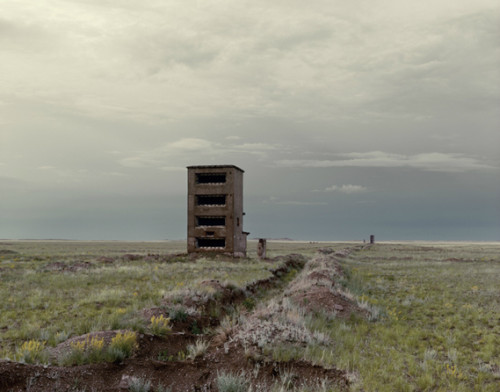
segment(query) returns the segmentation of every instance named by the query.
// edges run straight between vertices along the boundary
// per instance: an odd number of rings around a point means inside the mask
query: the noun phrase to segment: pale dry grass
[[[179,244],[168,242],[144,243],[102,242],[8,241],[0,244],[0,275],[2,282],[0,290],[0,357],[13,357],[14,348],[29,340],[46,340],[48,346],[54,346],[64,337],[80,335],[93,331],[130,328],[144,333],[148,328],[149,320],[141,320],[141,309],[158,306],[171,300],[169,307],[173,308],[188,296],[201,301],[211,298],[216,290],[201,283],[206,279],[230,283],[237,288],[242,288],[256,280],[270,278],[272,272],[281,262],[263,262],[252,259],[219,260],[204,258],[189,260],[187,256],[164,259],[148,258],[147,254],[169,254],[179,250]],[[81,265],[85,268],[68,268],[74,265]],[[185,306],[185,312],[190,312],[190,308]],[[133,253],[131,258],[123,257]],[[72,317],[60,317],[64,314]]]

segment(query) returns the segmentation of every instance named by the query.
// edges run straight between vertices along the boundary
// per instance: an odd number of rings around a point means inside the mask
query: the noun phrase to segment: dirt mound
[[[477,260],[466,259],[458,258],[448,258],[443,261],[453,262],[466,263],[471,263],[477,261]]]
[[[285,256],[279,256],[273,259],[272,262],[282,261],[280,266],[270,271],[272,275],[268,278],[257,280],[249,285],[244,289],[238,288],[229,283],[222,283],[217,280],[208,280],[201,282],[201,286],[210,290],[198,291],[188,288],[165,296],[162,305],[167,308],[174,303],[181,303],[184,307],[197,309],[199,313],[204,314],[208,313],[215,308],[222,310],[227,307],[241,302],[247,298],[249,294],[254,294],[258,291],[268,289],[274,286],[286,273],[292,269],[299,269],[303,267],[307,261],[305,257],[299,254],[292,254]]]
[[[55,271],[62,272],[66,271],[73,272],[77,272],[83,270],[89,269],[94,266],[89,262],[84,261],[82,262],[69,263],[61,262],[55,262],[49,263],[45,265],[45,269],[51,271]]]
[[[285,293],[294,303],[303,308],[307,312],[316,312],[331,313],[337,316],[345,318],[349,318],[353,312],[362,315],[367,315],[366,311],[358,306],[351,295],[338,285],[338,280],[344,276],[337,257],[347,257],[351,250],[349,249],[334,252],[327,249],[321,249],[317,256],[307,264],[305,269],[299,277],[291,283],[288,289]]]
[[[98,261],[106,264],[110,264],[115,262],[115,258],[103,256],[100,257],[96,260]]]
[[[334,313],[338,316],[348,318],[352,312],[358,312],[362,313],[363,311],[356,306],[353,302],[347,299],[341,295],[332,291],[326,287],[311,287],[310,289],[304,292],[298,292],[291,295],[292,300],[296,303],[305,308],[307,312],[327,312]]]
[[[6,249],[0,249],[0,255],[15,255],[19,253],[17,252],[12,250]]]
[[[342,388],[347,390],[348,382],[343,372],[335,369],[327,369],[302,361],[290,361],[285,363],[269,362],[255,363],[246,359],[244,348],[230,350],[227,354],[222,350],[214,350],[195,360],[175,361],[150,359],[137,357],[129,359],[120,364],[105,363],[70,367],[46,367],[38,365],[28,365],[4,361],[0,361],[0,390],[17,392],[29,390],[34,392],[63,391],[93,390],[98,391],[127,391],[129,380],[136,378],[150,381],[155,391],[159,384],[169,386],[173,392],[188,391],[217,391],[216,383],[217,375],[222,372],[243,375],[256,391],[269,391],[271,385],[282,382],[286,379],[294,385],[317,385],[320,380],[326,379]]]
[[[143,259],[146,261],[164,262],[168,263],[182,261],[186,259],[187,255],[188,254],[182,253],[177,253],[175,254],[149,254]]]
[[[117,333],[123,333],[127,331],[121,330],[117,330],[115,331],[102,331],[94,332],[79,336],[72,337],[52,348],[48,349],[51,361],[56,362],[58,358],[65,354],[71,350],[73,345],[77,343],[85,342],[89,342],[93,339],[103,339],[105,346],[108,346]]]
[[[188,255],[186,253],[160,254],[156,254],[148,253],[147,255],[127,253],[121,256],[121,261],[136,261],[140,260],[152,262],[163,262],[167,263],[176,262],[181,262],[187,259]],[[106,257],[101,257],[100,259],[109,259],[111,258]],[[114,259],[110,260],[114,261]]]

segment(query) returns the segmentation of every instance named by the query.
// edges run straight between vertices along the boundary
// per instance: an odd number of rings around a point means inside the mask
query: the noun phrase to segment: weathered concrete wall
[[[234,254],[237,256],[246,256],[247,238],[247,233],[243,232],[243,223],[244,219],[243,204],[243,171],[235,171],[234,176],[234,196],[233,200],[234,204],[233,213],[233,234]]]
[[[235,166],[229,165],[217,165],[215,166],[192,166],[188,167],[188,252],[215,252],[228,253],[238,256],[246,256],[246,235],[243,231],[243,170]],[[211,218],[215,218],[218,224],[212,225],[208,224],[201,225],[196,217],[201,217],[202,222],[206,223]],[[218,223],[222,220],[225,220],[225,226]],[[221,181],[225,174],[225,183]],[[222,205],[216,205],[225,199]]]

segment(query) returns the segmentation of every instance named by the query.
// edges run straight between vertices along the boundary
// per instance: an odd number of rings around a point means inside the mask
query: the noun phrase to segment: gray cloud
[[[284,200],[273,196],[263,201],[263,203],[268,204],[280,205],[287,206],[318,206],[325,205],[329,204],[327,202],[319,201],[310,201],[288,200]]]
[[[137,155],[120,159],[119,162],[122,166],[139,168],[142,167],[156,167],[165,165],[168,163],[178,163],[183,168],[193,161],[214,156],[248,155],[262,158],[267,156],[270,153],[278,149],[283,150],[280,146],[264,143],[240,143],[240,144],[216,142],[205,139],[197,138],[184,138],[166,144],[160,147],[147,151],[141,151]],[[231,138],[227,141],[235,140]]]
[[[169,199],[169,211],[176,219],[156,229],[184,234],[173,221],[183,220],[177,211],[185,211],[185,165],[234,163],[245,170],[248,220],[252,225],[278,231],[298,227],[293,236],[300,236],[300,223],[307,222],[307,233],[356,233],[369,223],[399,233],[426,233],[439,217],[458,226],[455,232],[466,238],[467,227],[477,227],[481,234],[497,238],[490,219],[499,218],[497,177],[500,166],[500,54],[498,42],[500,10],[497,0],[423,0],[409,4],[390,0],[352,2],[319,0],[311,4],[296,0],[193,2],[152,0],[143,3],[132,0],[81,0],[30,2],[4,0],[0,22],[0,166],[1,196],[0,236],[9,237],[9,228],[42,236],[43,223],[34,218],[60,215],[51,227],[67,234],[81,217],[92,219],[92,210],[111,205],[114,198],[122,209],[106,216],[121,224],[105,223],[109,229],[123,230],[128,212],[136,210],[145,216],[155,215],[141,206],[141,199],[158,209],[164,197]],[[78,199],[80,209],[72,210],[72,201]],[[418,220],[420,229],[407,229]],[[30,195],[44,195],[42,202]],[[453,230],[444,223],[441,230]]]
[[[42,24],[34,23],[29,23],[25,21],[15,21],[5,18],[0,17],[0,52],[21,53],[25,55],[40,52],[52,52],[51,44],[57,45],[59,41],[58,37],[50,32],[48,28]]]
[[[455,172],[478,170],[498,169],[498,167],[491,166],[476,159],[458,154],[432,153],[424,153],[407,156],[400,154],[388,153],[380,151],[373,151],[364,153],[352,153],[338,154],[339,159],[323,160],[280,160],[276,162],[277,166],[284,167],[302,167],[317,168],[340,167],[407,167],[430,171]]]
[[[347,194],[359,193],[363,193],[367,191],[366,187],[360,185],[344,184],[344,185],[337,186],[339,185],[333,185],[328,187],[323,190],[326,192],[332,192],[336,191]]]

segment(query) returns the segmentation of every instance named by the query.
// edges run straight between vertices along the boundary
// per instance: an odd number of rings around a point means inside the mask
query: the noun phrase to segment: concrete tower
[[[246,256],[247,233],[243,231],[243,170],[233,165],[215,165],[211,166],[188,166],[188,241],[187,247],[188,253],[199,252],[218,252],[240,257]]]

